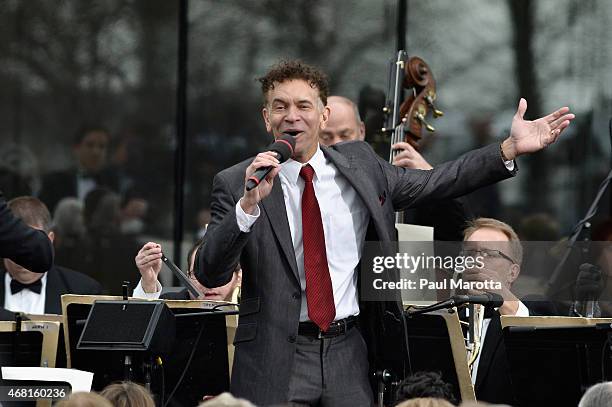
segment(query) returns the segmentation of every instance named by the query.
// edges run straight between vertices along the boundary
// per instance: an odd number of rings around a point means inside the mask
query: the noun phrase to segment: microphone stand
[[[590,230],[591,225],[589,221],[596,215],[599,203],[608,186],[612,180],[612,117],[609,121],[609,135],[611,151],[610,171],[606,177],[602,182],[596,195],[584,218],[579,221],[574,227],[572,234],[569,239],[564,254],[555,269],[548,283],[549,290],[552,290],[556,284],[560,276],[562,270],[570,255],[574,248],[576,242],[584,229]],[[590,239],[585,238],[585,242]]]
[[[410,309],[405,311],[405,314],[409,317],[423,314],[442,309],[447,309],[450,313],[454,312],[453,308],[460,306],[466,303],[466,302],[453,296],[448,299],[425,307],[416,309]]]
[[[596,215],[600,201],[612,180],[612,168],[601,184],[598,191],[585,216],[575,226],[566,247],[563,255],[556,267],[548,283],[549,289],[552,289],[556,285],[562,271],[579,237],[582,233],[585,230],[590,233],[591,224],[590,220]],[[585,236],[584,241],[587,242],[591,239]],[[583,251],[584,253],[588,252],[588,248],[584,247]]]

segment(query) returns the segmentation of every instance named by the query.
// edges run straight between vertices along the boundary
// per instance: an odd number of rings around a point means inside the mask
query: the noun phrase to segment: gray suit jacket
[[[297,266],[280,181],[276,178],[271,194],[260,203],[261,214],[249,233],[239,231],[235,214],[235,206],[243,194],[245,171],[252,159],[248,159],[217,174],[214,179],[211,205],[212,219],[197,259],[197,277],[206,287],[217,287],[229,282],[237,262],[241,263],[243,274],[239,323],[235,337],[235,355],[231,386],[232,393],[261,405],[286,402],[289,379],[291,374],[300,314],[301,292]],[[435,199],[444,199],[458,197],[480,187],[512,176],[502,162],[498,143],[469,153],[455,161],[443,164],[430,171],[410,170],[393,166],[378,157],[366,142],[347,142],[329,148],[321,147],[325,156],[353,186],[369,211],[370,217],[366,240],[388,242],[396,240],[394,216],[396,210],[404,209]],[[361,302],[360,317],[370,356],[370,368],[375,368],[384,357],[384,349],[378,336],[385,334],[384,315],[387,310],[397,314],[401,307],[400,302]],[[392,349],[396,358],[402,351],[400,338],[399,349]]]

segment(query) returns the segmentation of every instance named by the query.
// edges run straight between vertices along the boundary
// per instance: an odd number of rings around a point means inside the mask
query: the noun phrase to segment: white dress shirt
[[[4,308],[13,312],[22,312],[30,314],[45,314],[45,301],[46,297],[45,293],[46,289],[47,273],[45,273],[41,279],[42,286],[40,295],[26,288],[13,295],[11,292],[10,284],[12,279],[9,273],[5,272],[5,293]]]
[[[162,289],[161,283],[156,279],[156,291],[152,293],[145,292],[142,286],[142,279],[140,279],[138,285],[134,289],[132,293],[132,297],[136,298],[140,298],[152,300],[156,300],[160,298],[161,293]]]
[[[320,208],[325,238],[325,244],[336,309],[336,320],[359,314],[356,268],[360,260],[370,215],[362,200],[346,178],[338,172],[337,168],[325,158],[321,149],[317,148],[316,154],[308,161],[315,171],[313,179],[314,190]],[[302,291],[300,321],[309,321],[305,291],[306,287],[302,233],[302,221],[301,204],[304,181],[299,175],[303,163],[290,159],[281,165],[279,177],[281,183]],[[238,202],[236,209],[237,222],[241,231],[248,232],[261,213],[258,207],[254,215],[246,214]]]
[[[95,180],[91,178],[85,178],[77,174],[77,196],[80,201],[84,202],[85,198],[89,192],[96,188],[97,184]]]

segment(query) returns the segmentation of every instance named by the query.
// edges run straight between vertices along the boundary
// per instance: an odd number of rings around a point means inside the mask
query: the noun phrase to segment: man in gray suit
[[[527,104],[522,99],[513,121],[510,137],[502,143],[482,148],[428,171],[406,169],[393,166],[378,157],[368,144],[359,141],[343,143],[330,148],[319,146],[319,133],[327,123],[330,110],[326,107],[328,91],[327,79],[323,73],[298,61],[288,61],[275,66],[261,79],[264,101],[263,116],[267,131],[277,139],[284,133],[292,134],[296,142],[293,158],[280,165],[273,153],[265,152],[221,172],[214,178],[211,208],[212,219],[198,254],[196,276],[206,287],[218,287],[230,281],[236,264],[240,261],[243,271],[243,284],[239,323],[234,342],[236,346],[231,391],[260,405],[290,402],[302,405],[338,406],[368,406],[374,403],[368,373],[382,358],[383,351],[390,351],[400,358],[403,349],[382,349],[379,336],[385,334],[388,311],[397,316],[401,306],[398,302],[360,302],[357,269],[365,241],[391,242],[395,240],[394,213],[432,199],[447,199],[462,195],[482,186],[510,177],[516,171],[513,159],[518,155],[539,150],[553,142],[574,117],[566,107],[533,122],[522,120]],[[256,189],[246,192],[245,181],[262,166],[274,168]]]

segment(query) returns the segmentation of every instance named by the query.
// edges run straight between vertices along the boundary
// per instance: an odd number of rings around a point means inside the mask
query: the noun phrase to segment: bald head
[[[330,112],[329,119],[325,129],[320,132],[320,141],[322,145],[330,146],[342,141],[361,140],[365,140],[365,126],[359,116],[358,108],[350,99],[340,96],[330,96],[327,101]]]

